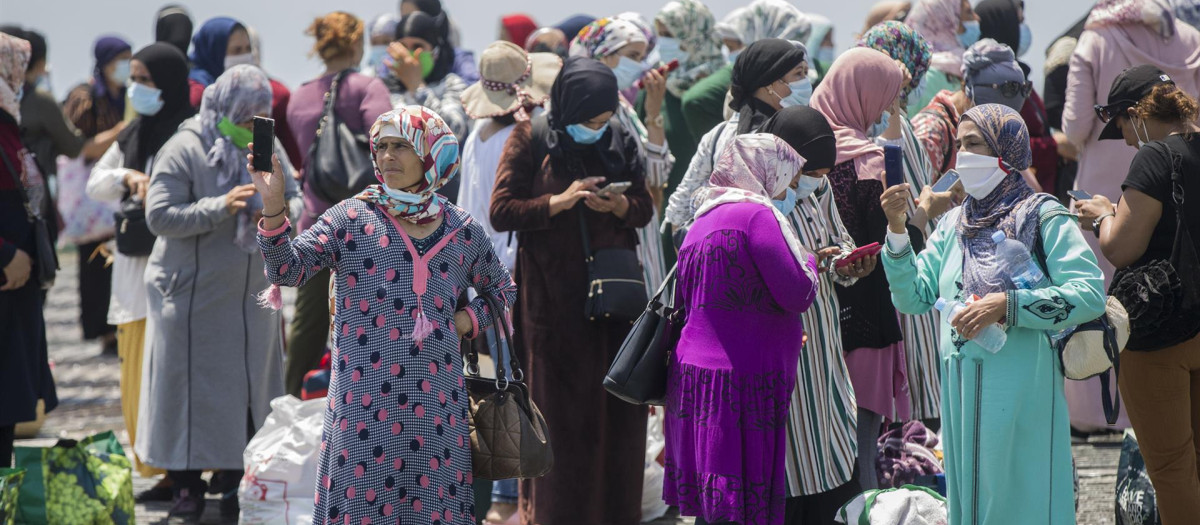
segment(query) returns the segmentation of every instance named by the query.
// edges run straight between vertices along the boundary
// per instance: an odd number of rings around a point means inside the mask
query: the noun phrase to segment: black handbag
[[[636,322],[623,342],[603,381],[606,390],[621,400],[638,405],[664,405],[669,364],[685,320],[685,310],[676,305],[676,269],[672,268],[662,285]]]
[[[48,290],[53,286],[59,266],[57,254],[50,233],[49,228],[44,218],[34,212],[28,197],[28,193],[20,177],[20,173],[5,153],[0,149],[0,158],[12,175],[16,188],[21,195],[28,221],[34,228],[34,251],[31,255],[34,261],[31,278],[36,278],[41,289]]]
[[[147,256],[151,254],[156,237],[149,229],[145,217],[144,201],[135,197],[127,196],[121,203],[120,209],[114,213],[114,220],[116,227],[116,233],[115,237],[117,250],[121,254],[129,256]]]
[[[329,203],[337,203],[353,196],[377,181],[371,155],[368,137],[362,133],[355,133],[343,122],[338,119],[335,110],[339,82],[343,79],[347,72],[341,72],[333,79],[330,90],[326,93],[324,111],[313,142],[307,154],[304,173],[304,182],[312,188],[316,196]]]
[[[1170,258],[1154,260],[1138,266],[1125,268],[1117,272],[1110,287],[1110,293],[1124,305],[1128,313],[1131,333],[1127,349],[1135,351],[1152,351],[1169,347],[1194,337],[1200,330],[1200,315],[1195,315],[1200,308],[1200,262],[1184,216],[1185,187],[1180,158],[1165,142],[1151,142],[1148,147],[1164,150],[1172,162],[1172,195],[1176,212],[1176,233]]]
[[[648,301],[645,286],[643,269],[634,250],[622,248],[610,248],[591,251],[585,212],[580,208],[579,219],[585,259],[588,271],[588,293],[585,309],[585,315],[590,321],[605,320],[633,323],[641,313]]]

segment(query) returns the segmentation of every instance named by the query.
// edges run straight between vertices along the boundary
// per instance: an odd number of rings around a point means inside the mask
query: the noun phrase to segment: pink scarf
[[[834,64],[813,94],[810,105],[826,117],[834,131],[837,142],[837,165],[854,159],[858,179],[882,180],[884,168],[883,149],[867,136],[867,132],[899,95],[904,75],[896,61],[881,52],[868,48],[856,48],[843,53]]]

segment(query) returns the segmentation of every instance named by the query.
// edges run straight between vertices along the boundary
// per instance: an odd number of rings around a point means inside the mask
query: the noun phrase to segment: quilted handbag
[[[470,401],[468,424],[474,476],[481,479],[495,480],[536,478],[544,475],[552,468],[554,461],[546,421],[529,396],[528,390],[522,381],[523,374],[511,342],[511,331],[505,309],[496,298],[484,295],[493,316],[492,332],[499,349],[494,358],[495,378],[484,378],[479,375],[478,355],[472,350],[467,355],[468,365],[465,379]],[[503,351],[506,346],[509,350],[512,380],[504,369]]]

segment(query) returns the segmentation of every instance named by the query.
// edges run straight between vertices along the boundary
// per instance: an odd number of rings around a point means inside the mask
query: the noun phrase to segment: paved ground
[[[120,409],[119,386],[119,364],[115,357],[102,356],[99,345],[93,342],[82,342],[78,318],[78,302],[74,253],[63,253],[62,259],[63,270],[54,289],[50,292],[46,311],[50,356],[54,363],[54,372],[61,404],[47,419],[36,439],[19,441],[18,446],[50,446],[60,437],[79,438],[104,430],[115,430],[124,444],[128,442]],[[1082,492],[1078,517],[1079,525],[1110,525],[1114,523],[1114,488],[1120,443],[1118,436],[1092,437],[1089,443],[1077,444],[1072,448],[1078,465]],[[140,525],[166,523],[167,505],[138,506],[136,519]],[[690,525],[692,519],[670,516],[656,521],[652,525]],[[211,500],[205,523],[217,523],[216,501]],[[153,480],[135,478],[135,493],[153,486]],[[285,294],[285,301],[291,297]]]

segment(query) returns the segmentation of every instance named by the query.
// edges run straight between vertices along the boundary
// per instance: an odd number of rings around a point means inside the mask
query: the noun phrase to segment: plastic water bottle
[[[1007,340],[1007,335],[1004,329],[998,324],[993,324],[982,329],[972,340],[991,353],[996,353],[1003,347]],[[935,308],[943,314],[947,320],[952,319],[968,305],[958,301],[948,302],[943,298],[939,298],[935,304]]]
[[[1029,251],[1022,242],[1006,238],[1005,232],[997,231],[992,235],[992,239],[997,245],[997,255],[1003,268],[1016,289],[1036,289],[1049,286],[1050,281],[1034,261]],[[1072,333],[1075,327],[1069,327],[1059,330],[1047,330],[1048,334],[1055,343],[1064,339]]]

